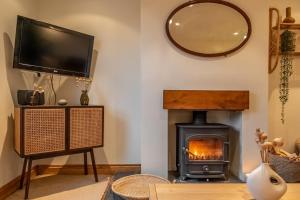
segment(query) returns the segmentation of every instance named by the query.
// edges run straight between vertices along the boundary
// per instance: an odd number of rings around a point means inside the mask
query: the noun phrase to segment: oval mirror
[[[209,57],[223,56],[233,52],[239,49],[249,40],[251,33],[251,23],[249,18],[243,10],[232,4],[224,1],[216,0],[195,0],[183,4],[176,8],[169,16],[166,25],[167,36],[175,46],[184,51],[191,54],[200,56]]]

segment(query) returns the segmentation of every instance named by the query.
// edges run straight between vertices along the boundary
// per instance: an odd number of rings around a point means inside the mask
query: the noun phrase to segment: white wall
[[[105,122],[104,149],[97,149],[95,153],[97,163],[122,164],[136,164],[140,163],[140,143],[139,118],[140,62],[139,40],[140,34],[140,4],[139,0],[127,0],[123,1],[115,0],[91,0],[87,1],[77,0],[54,0],[50,1],[46,0],[36,0],[37,8],[38,12],[37,19],[53,24],[95,36],[94,51],[94,65],[93,82],[89,93],[92,104],[105,106]],[[70,103],[79,104],[80,89],[76,88],[74,78],[62,79],[62,84],[58,86],[58,81],[59,77],[57,77],[56,85],[58,88],[58,98],[66,98]],[[82,163],[82,155],[77,156],[63,157],[52,159],[51,164]],[[42,163],[49,163],[49,160]]]
[[[14,82],[16,84],[22,84],[26,87],[22,77],[17,73],[13,75],[14,72],[12,68],[12,61],[14,38],[15,33],[17,14],[34,17],[34,6],[33,1],[29,0],[25,1],[21,0],[1,0],[0,3],[0,70],[0,139],[0,187],[9,181],[18,176],[21,168],[21,161],[13,149],[13,128],[14,124],[13,117],[14,108],[13,103],[14,95],[13,91],[15,86],[10,83]]]
[[[168,112],[162,109],[162,91],[165,89],[194,89],[198,90],[203,89],[223,89],[250,90],[251,94],[250,99],[250,110],[244,113],[241,120],[242,128],[241,144],[242,158],[242,170],[244,173],[249,171],[256,167],[259,161],[259,155],[254,140],[254,133],[257,126],[267,131],[268,87],[267,62],[268,48],[268,1],[254,0],[250,1],[232,0],[230,1],[243,9],[249,16],[252,22],[253,33],[249,41],[244,48],[230,56],[226,57],[207,59],[188,55],[175,48],[168,40],[165,33],[164,25],[169,13],[180,4],[187,1],[181,0],[143,0],[141,7],[142,11],[141,16],[141,75],[142,79],[141,88],[142,88],[141,95],[142,116],[141,127],[142,138],[141,147],[141,154],[142,168],[143,172],[153,173],[166,176],[168,168]]]
[[[280,137],[284,138],[285,145],[284,147],[287,151],[291,152],[295,152],[295,140],[300,137],[300,127],[299,118],[300,108],[299,104],[300,100],[300,70],[299,66],[300,62],[299,56],[294,59],[294,63],[293,70],[294,72],[290,79],[290,84],[289,99],[285,107],[285,122],[283,125],[281,122],[281,103],[279,100],[279,94],[280,72],[280,61],[276,69],[269,77],[269,130],[271,138]],[[291,5],[292,9],[292,15],[296,20],[297,23],[300,23],[300,5],[298,0],[287,0],[289,1],[272,0],[271,3],[272,6],[279,9],[284,19],[285,13],[285,8]],[[297,47],[297,51],[300,51],[300,31],[297,31],[298,35]]]
[[[122,164],[140,164],[140,114],[139,110],[140,98],[140,0],[134,0],[91,0],[87,1],[75,0],[54,0],[50,1],[42,0],[23,1],[15,0],[0,0],[0,30],[1,34],[0,47],[0,128],[0,187],[20,174],[21,160],[13,150],[13,106],[16,101],[16,90],[21,89],[32,89],[34,81],[40,81],[46,87],[47,76],[35,77],[33,73],[12,69],[12,58],[17,15],[22,15],[51,23],[95,36],[93,67],[93,81],[90,92],[91,104],[105,105],[105,148],[97,149],[95,153],[97,163]],[[79,104],[80,89],[75,87],[75,79],[55,76],[55,87],[57,88],[58,98],[66,98],[70,104]],[[83,163],[83,155],[76,155],[43,160],[38,162],[48,164]]]

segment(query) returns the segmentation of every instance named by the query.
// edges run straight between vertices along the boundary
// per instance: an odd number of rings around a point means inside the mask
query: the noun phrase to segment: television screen
[[[19,16],[18,15],[14,57],[14,68],[18,68],[30,70],[68,75],[81,76],[88,77],[90,69],[94,37],[92,36],[49,24],[42,22]]]

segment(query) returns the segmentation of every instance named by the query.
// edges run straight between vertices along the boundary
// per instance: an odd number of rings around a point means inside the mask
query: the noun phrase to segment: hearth
[[[227,180],[229,177],[229,168],[230,164],[229,157],[229,133],[230,127],[223,124],[219,124],[207,123],[206,118],[207,111],[193,111],[193,123],[180,123],[176,124],[177,129],[176,138],[176,158],[177,170],[182,181],[188,178],[197,179],[223,179]]]

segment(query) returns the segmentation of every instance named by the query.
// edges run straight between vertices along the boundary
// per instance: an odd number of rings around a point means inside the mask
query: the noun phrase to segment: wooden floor
[[[252,196],[249,193],[245,184],[168,184],[160,185],[150,185],[150,200],[200,200],[198,199],[205,200],[253,200]],[[287,193],[285,195],[281,200],[300,200],[300,184],[289,184]]]

